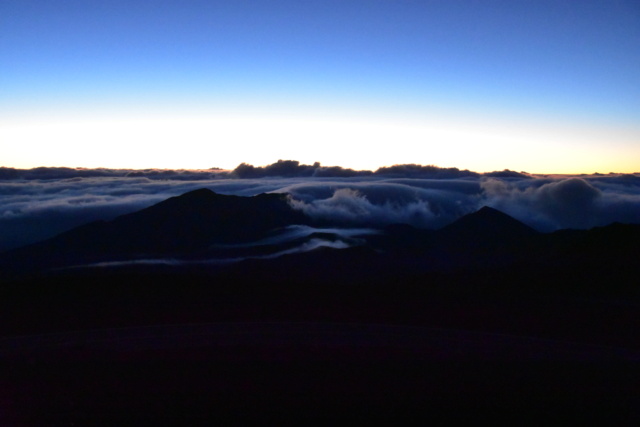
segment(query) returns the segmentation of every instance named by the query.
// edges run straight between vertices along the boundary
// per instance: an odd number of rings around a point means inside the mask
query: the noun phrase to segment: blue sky
[[[163,0],[55,1],[4,0],[0,5],[0,142],[5,166],[167,167],[178,168],[234,167],[240,160],[263,165],[284,157],[361,168],[374,168],[391,163],[415,163],[483,170],[508,168],[533,172],[635,172],[640,168],[640,5],[634,1],[282,1],[179,1]]]

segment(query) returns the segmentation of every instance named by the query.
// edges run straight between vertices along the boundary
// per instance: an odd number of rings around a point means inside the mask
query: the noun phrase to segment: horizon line
[[[448,170],[472,173],[480,175],[503,172],[509,172],[532,176],[588,176],[611,175],[640,175],[640,171],[629,172],[623,171],[614,171],[602,172],[598,171],[588,172],[539,172],[519,171],[509,168],[481,171],[474,170],[452,166],[441,166],[433,164],[413,163],[397,163],[379,166],[373,169],[358,169],[341,165],[325,165],[317,161],[310,164],[291,159],[279,159],[275,162],[257,166],[247,162],[241,162],[234,168],[229,168],[213,166],[208,168],[168,167],[121,167],[99,166],[94,167],[88,166],[46,165],[41,165],[29,167],[21,167],[0,165],[0,169],[12,169],[18,171],[31,171],[39,169],[68,169],[82,171],[100,170],[113,171],[165,171],[188,172],[232,173],[244,166],[261,170],[278,165],[287,165],[301,168],[334,169],[359,173],[368,173],[375,174],[384,169],[398,167],[431,168],[444,171]]]

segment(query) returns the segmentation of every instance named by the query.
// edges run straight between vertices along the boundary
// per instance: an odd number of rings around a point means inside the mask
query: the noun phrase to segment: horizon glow
[[[183,169],[233,168],[243,162],[261,166],[283,159],[364,170],[397,164],[426,164],[485,172],[507,169],[537,173],[632,173],[640,171],[640,6],[633,2],[589,0],[579,3],[543,0],[532,5],[496,0],[480,4],[463,1],[402,2],[353,0],[340,2],[254,1],[100,1],[89,4],[76,0],[57,4],[27,0],[7,0],[0,4],[0,57],[0,132],[1,166],[27,168],[42,166]]]
[[[361,170],[371,170],[395,164],[431,164],[442,167],[456,167],[481,172],[509,169],[534,173],[636,172],[640,167],[635,160],[640,158],[634,129],[624,130],[593,127],[584,129],[553,124],[507,122],[497,119],[492,122],[469,118],[463,121],[443,116],[412,117],[377,114],[361,115],[284,112],[255,113],[199,109],[189,113],[159,111],[43,114],[39,117],[0,119],[0,139],[15,141],[14,147],[4,150],[3,158],[10,166],[21,168],[48,166],[125,169],[208,169],[214,167],[231,170],[242,162],[260,166],[270,164],[280,159],[297,160],[305,164],[319,162],[326,166],[341,166]],[[618,152],[623,148],[635,155],[621,159]],[[601,144],[601,139],[610,139],[614,134],[618,144]],[[233,147],[251,146],[250,151],[234,151]],[[157,147],[153,152],[147,150],[150,143]],[[566,158],[574,158],[568,168]]]

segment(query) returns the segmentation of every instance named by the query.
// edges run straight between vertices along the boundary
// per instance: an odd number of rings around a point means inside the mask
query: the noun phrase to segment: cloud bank
[[[597,177],[582,178],[578,176],[562,179],[539,179],[532,181],[507,181],[491,178],[482,181],[483,199],[489,205],[505,212],[541,231],[552,231],[563,228],[585,229],[597,226],[603,226],[614,222],[631,223],[640,223],[640,178],[634,175],[625,175],[621,176]]]
[[[433,166],[399,165],[373,171],[355,171],[338,167],[325,167],[318,164],[302,165],[295,161],[281,161],[265,167],[241,166],[232,171],[212,170],[199,171],[121,170],[99,169],[39,168],[27,170],[0,168],[0,251],[39,241],[79,225],[99,219],[108,220],[198,188],[208,188],[219,193],[247,196],[268,192],[290,193],[292,205],[314,219],[319,226],[374,227],[395,223],[405,223],[422,228],[437,229],[485,205],[496,208],[541,231],[548,232],[563,228],[590,228],[615,222],[640,223],[640,174],[620,174],[577,176],[537,176],[508,170],[483,174],[451,168],[438,168]]]

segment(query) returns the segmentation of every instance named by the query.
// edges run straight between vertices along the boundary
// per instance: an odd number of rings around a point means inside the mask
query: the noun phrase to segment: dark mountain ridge
[[[616,224],[591,230],[565,230],[548,234],[540,233],[506,214],[486,206],[459,219],[439,230],[422,230],[403,224],[387,226],[363,236],[349,237],[340,235],[339,231],[314,231],[312,227],[307,234],[270,244],[261,243],[293,226],[313,226],[313,220],[290,205],[286,194],[262,194],[251,197],[221,195],[207,189],[200,189],[177,196],[136,212],[120,216],[110,222],[98,221],[81,226],[39,243],[14,250],[0,256],[0,264],[5,277],[57,268],[111,261],[128,261],[172,258],[193,260],[215,258],[273,257],[279,254],[302,252],[327,245],[340,253],[335,256],[347,259],[352,251],[343,251],[347,247],[363,245],[367,247],[371,264],[383,265],[394,264],[393,270],[419,271],[479,268],[487,269],[536,263],[555,266],[569,262],[594,262],[599,265],[601,259],[614,266],[629,262],[636,247],[640,226]],[[326,255],[311,255],[305,258],[322,263]]]

